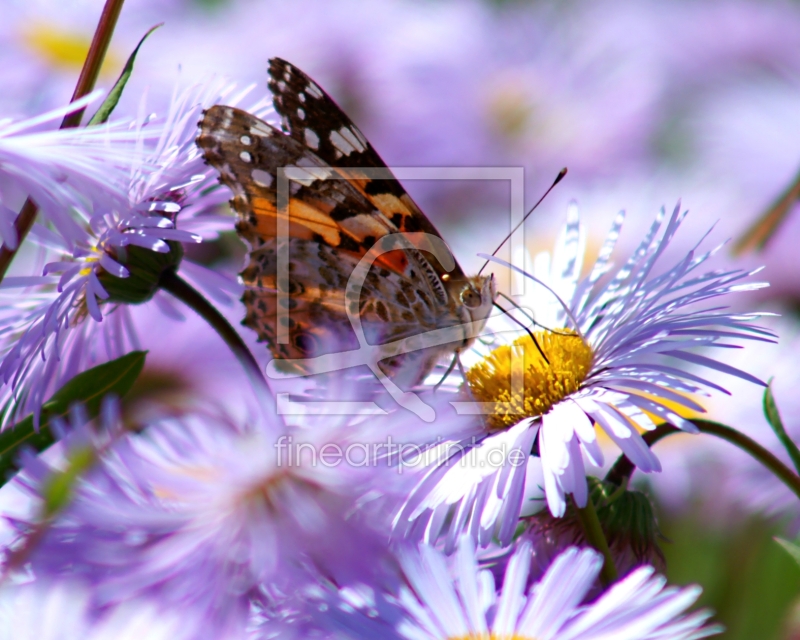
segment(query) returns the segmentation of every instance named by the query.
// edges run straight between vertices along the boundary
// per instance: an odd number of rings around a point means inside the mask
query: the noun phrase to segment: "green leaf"
[[[775,537],[774,539],[780,546],[784,548],[795,561],[800,566],[800,545],[793,542],[788,541],[779,537]]]
[[[118,79],[101,106],[89,121],[87,126],[102,124],[106,122],[115,108],[132,73],[134,62],[140,48],[147,37],[164,23],[160,23],[149,30],[141,39],[127,61]]]
[[[78,478],[96,462],[96,454],[94,449],[90,447],[82,447],[69,453],[67,467],[62,471],[54,471],[47,479],[42,492],[44,500],[44,517],[47,518],[53,515],[63,507],[68,504],[71,499],[74,486]]]
[[[781,418],[779,413],[775,399],[771,389],[772,379],[770,379],[764,393],[763,402],[763,407],[764,413],[768,421],[779,440],[787,451],[792,460],[796,470],[800,473],[800,450],[786,432]]]
[[[49,426],[54,419],[67,416],[71,405],[78,403],[83,404],[90,419],[98,415],[103,397],[109,393],[122,397],[130,390],[143,368],[147,351],[134,351],[110,362],[99,365],[79,374],[66,383],[43,405],[40,417],[39,430],[35,429],[34,416],[30,415],[12,427],[0,433],[0,486],[6,482],[8,472],[14,470],[14,462],[20,446],[28,446],[39,452],[46,449],[56,440]]]

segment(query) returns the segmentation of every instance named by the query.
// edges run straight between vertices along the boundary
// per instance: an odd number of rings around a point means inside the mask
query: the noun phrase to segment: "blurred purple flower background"
[[[0,355],[21,349],[35,390],[19,394],[11,384],[2,387],[3,425],[33,410],[77,371],[135,348],[149,351],[144,369],[120,409],[126,432],[76,491],[77,500],[26,567],[53,576],[68,575],[74,562],[93,569],[68,597],[62,584],[0,595],[0,624],[35,625],[5,612],[35,601],[57,612],[75,598],[72,635],[100,620],[91,638],[119,637],[132,608],[113,609],[114,600],[172,593],[156,605],[167,609],[216,571],[230,580],[211,584],[192,603],[219,626],[189,628],[143,604],[140,623],[156,637],[236,637],[246,626],[250,637],[330,637],[299,593],[312,575],[340,599],[350,583],[372,579],[382,592],[402,573],[391,554],[379,557],[374,548],[389,544],[391,513],[416,480],[391,470],[345,478],[263,479],[272,447],[258,440],[292,429],[314,433],[312,415],[289,427],[269,424],[235,358],[209,326],[161,291],[141,306],[104,306],[94,269],[114,264],[93,257],[107,235],[120,247],[134,226],[152,243],[202,238],[185,246],[180,273],[206,295],[235,328],[245,315],[236,278],[245,254],[213,172],[202,163],[192,140],[201,109],[234,98],[250,112],[267,114],[266,60],[277,55],[304,70],[332,95],[391,167],[524,167],[526,211],[566,165],[570,173],[525,224],[525,246],[531,255],[552,250],[569,202],[578,200],[587,230],[585,264],[592,264],[619,209],[628,212],[616,260],[631,255],[658,209],[679,199],[690,214],[664,254],[664,264],[676,263],[714,226],[709,245],[739,238],[794,181],[800,166],[800,3],[787,0],[572,1],[476,0],[385,0],[379,3],[311,0],[131,0],[123,7],[97,87],[108,90],[145,31],[164,22],[143,44],[114,116],[147,151],[135,166],[106,165],[108,189],[77,205],[57,174],[42,198],[52,197],[0,289]],[[679,435],[655,445],[662,474],[633,474],[632,483],[654,499],[670,585],[702,585],[700,604],[715,610],[727,638],[800,639],[800,569],[772,537],[795,538],[800,530],[798,499],[747,455],[709,436]],[[9,168],[15,152],[2,133],[6,126],[67,105],[103,6],[102,0],[0,0],[0,233],[4,242],[28,192]],[[800,440],[798,341],[800,298],[800,205],[792,201],[786,219],[761,253],[732,254],[733,241],[714,258],[712,267],[723,271],[763,269],[757,276],[771,287],[732,300],[732,313],[781,313],[762,322],[780,341],[727,350],[719,359],[764,381],[774,377],[774,392],[788,435]],[[473,273],[509,232],[507,182],[430,180],[404,185],[446,239],[466,272]],[[763,389],[724,375],[717,382],[733,395],[699,399],[708,416],[744,432],[792,465],[761,411]],[[15,549],[42,513],[25,500],[48,493],[36,484],[35,466],[4,487],[2,542]],[[270,520],[231,488],[257,475],[266,494],[282,481],[292,488],[270,502]],[[365,515],[345,506],[355,501],[376,519],[351,576],[341,568],[357,553],[344,542]],[[157,228],[131,217],[157,204],[175,203],[178,223]],[[530,467],[521,511],[527,515],[546,505]],[[198,572],[174,575],[176,565],[162,564],[174,544]],[[268,350],[243,328],[240,336],[264,370]],[[68,446],[45,455],[48,470],[69,468]],[[251,558],[240,538],[268,537],[262,557]],[[146,535],[126,537],[125,522],[146,513]],[[310,383],[285,386],[291,394],[319,399]],[[58,327],[72,332],[62,340],[48,313],[59,294]],[[618,454],[609,441],[598,438],[609,467]],[[6,382],[21,366],[9,358],[0,368]],[[58,225],[49,210],[61,201],[69,212]],[[42,271],[74,275],[71,285]],[[32,132],[51,132],[56,125],[37,123]],[[286,577],[263,586],[265,574]],[[387,417],[387,432],[403,434]],[[290,514],[293,499],[306,506]],[[216,535],[229,531],[230,545]]]

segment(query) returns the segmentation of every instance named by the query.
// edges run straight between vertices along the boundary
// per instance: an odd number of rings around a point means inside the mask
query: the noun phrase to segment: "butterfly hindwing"
[[[297,359],[356,349],[361,345],[352,329],[345,293],[348,283],[348,276],[356,266],[357,259],[318,242],[292,238],[289,242],[289,252],[292,257],[288,277],[282,281],[277,277],[277,243],[273,239],[250,253],[248,266],[240,273],[247,288],[243,298],[247,309],[244,324],[253,329],[278,358]],[[377,345],[418,334],[422,330],[433,330],[439,325],[438,303],[406,278],[384,269],[374,269],[369,271],[361,287],[357,307],[349,309],[350,315],[358,315],[367,345]],[[278,291],[285,294],[281,300]]]

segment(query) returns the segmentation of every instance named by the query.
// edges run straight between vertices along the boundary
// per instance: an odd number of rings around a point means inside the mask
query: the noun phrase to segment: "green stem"
[[[121,11],[124,0],[106,0],[104,7],[72,97],[70,102],[74,102],[92,91],[97,79],[119,16]],[[14,257],[32,227],[38,212],[38,207],[32,199],[27,198],[14,222],[15,229],[17,236],[17,249],[10,249],[5,245],[0,246],[0,282],[4,277]],[[65,115],[60,128],[63,129],[79,126],[84,109]]]
[[[587,542],[591,546],[603,555],[604,561],[600,576],[604,586],[609,586],[617,580],[618,574],[607,540],[604,533],[594,505],[590,496],[584,508],[579,508],[572,497],[571,499]]]
[[[764,393],[763,402],[763,407],[764,413],[769,423],[777,437],[789,455],[797,472],[800,473],[800,450],[787,433],[784,426],[771,388],[772,380],[770,380]]]
[[[715,436],[733,444],[749,454],[762,464],[787,486],[796,496],[800,499],[800,478],[787,466],[767,449],[739,431],[725,425],[707,420],[694,419],[690,421],[703,433]],[[617,461],[606,476],[607,481],[619,484],[631,475],[636,466],[623,454]],[[670,425],[662,424],[652,431],[643,434],[643,438],[648,446],[652,446],[667,435],[684,432]]]
[[[791,211],[793,206],[800,198],[800,172],[794,180],[757,220],[748,228],[734,244],[732,250],[733,255],[737,256],[750,251],[761,251],[774,236]]]
[[[207,322],[222,338],[243,366],[254,384],[271,396],[271,391],[268,386],[259,365],[237,331],[230,324],[225,317],[196,290],[173,270],[168,270],[163,273],[159,282],[161,288],[171,294],[191,308]]]

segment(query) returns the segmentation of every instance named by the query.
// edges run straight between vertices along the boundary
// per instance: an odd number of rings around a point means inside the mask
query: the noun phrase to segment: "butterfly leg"
[[[433,389],[435,394],[446,379],[454,369],[458,361],[458,357],[455,353],[447,369],[439,381],[435,384]],[[463,375],[463,369],[462,372]]]
[[[474,402],[477,402],[467,381],[466,373],[463,365],[460,359],[458,352],[454,353],[454,361],[457,365],[460,373],[464,382],[463,383],[471,400]]]

